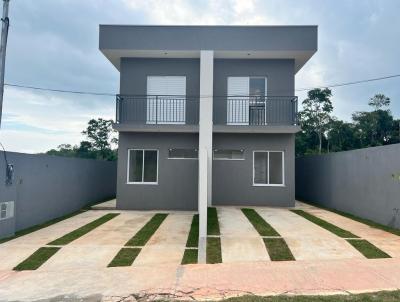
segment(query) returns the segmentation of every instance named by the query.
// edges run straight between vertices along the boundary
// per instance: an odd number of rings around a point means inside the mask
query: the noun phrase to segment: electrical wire
[[[78,94],[83,95],[106,96],[110,96],[114,97],[118,94],[113,93],[99,92],[82,91],[76,90],[70,90],[58,89],[48,88],[33,86],[18,84],[4,83],[5,86],[27,89],[55,92],[64,93]],[[340,87],[359,84],[376,81],[384,80],[393,78],[400,77],[400,74],[391,75],[380,77],[361,80],[348,82],[339,83],[322,86],[316,87],[300,88],[294,90],[296,91],[305,91],[320,88],[318,89]],[[207,98],[212,96],[203,95],[199,98]]]

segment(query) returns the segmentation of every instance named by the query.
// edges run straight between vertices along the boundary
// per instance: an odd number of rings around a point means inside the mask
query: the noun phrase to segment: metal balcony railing
[[[217,125],[253,125],[257,126],[270,125],[297,125],[298,121],[297,117],[298,113],[297,109],[298,101],[296,96],[214,96],[213,99],[214,104],[213,109],[213,122]],[[116,123],[145,124],[163,124],[196,125],[199,121],[199,103],[202,99],[198,96],[146,95],[143,96],[135,95],[117,95],[116,104]]]

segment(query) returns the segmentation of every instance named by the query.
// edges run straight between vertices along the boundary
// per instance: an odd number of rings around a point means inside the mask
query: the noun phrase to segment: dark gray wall
[[[15,222],[5,220],[0,221],[0,235],[7,235],[6,227],[10,229],[10,224],[15,225],[15,230],[20,230],[78,210],[88,203],[114,197],[116,192],[116,162],[111,162],[83,159],[7,152],[8,161],[13,164],[15,170],[13,186],[5,186],[5,165],[2,152],[0,152],[0,201],[15,200]]]
[[[120,122],[126,122],[142,124],[146,122],[146,117],[147,99],[145,96],[147,93],[147,76],[186,76],[186,93],[187,97],[186,106],[186,119],[187,123],[198,123],[198,111],[199,105],[198,100],[199,92],[200,74],[199,59],[169,59],[123,58],[121,62],[120,83],[120,94],[125,95],[131,95],[126,97],[126,101],[120,105]]]
[[[212,201],[214,205],[239,205],[244,206],[248,205],[261,206],[294,206],[295,200],[294,165],[294,134],[214,134],[213,139],[214,148],[219,149],[244,149],[244,154],[245,160],[213,160],[213,190]],[[285,187],[258,186],[253,186],[253,150],[280,151],[284,151],[285,179]]]
[[[168,159],[168,149],[173,148],[198,148],[198,134],[150,133],[128,133],[120,132],[119,136],[117,198],[117,208],[122,209],[162,209],[193,210],[197,210],[198,182],[198,160],[194,159]],[[127,184],[127,167],[128,149],[134,149],[148,148],[159,150],[159,166],[158,185],[134,184]]]
[[[296,197],[301,200],[313,202],[331,208],[346,212],[390,226],[400,228],[400,144],[391,145],[330,154],[318,156],[309,156],[296,159]]]
[[[214,119],[214,124],[225,124],[227,116],[227,107],[226,103],[227,87],[227,78],[231,76],[255,76],[266,77],[268,78],[267,95],[272,96],[294,96],[294,90],[295,75],[294,64],[294,60],[270,59],[216,59],[214,62],[214,87],[213,91],[214,97],[214,109],[213,113]],[[269,107],[268,109],[278,113],[277,108]],[[291,112],[287,112],[287,116],[291,116]]]

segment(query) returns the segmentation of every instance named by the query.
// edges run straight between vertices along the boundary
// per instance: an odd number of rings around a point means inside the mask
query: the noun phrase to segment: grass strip
[[[263,240],[271,260],[274,261],[291,261],[295,260],[295,259],[288,246],[283,238],[264,238]]]
[[[82,210],[79,210],[69,214],[53,219],[41,224],[35,225],[31,227],[15,232],[13,236],[0,239],[0,244],[14,239],[31,233],[41,229],[52,225],[59,222],[77,215],[83,213],[87,211],[86,209]]]
[[[211,264],[221,263],[222,261],[221,247],[221,243],[220,238],[216,237],[209,237],[207,238],[206,257],[206,263]]]
[[[280,236],[280,234],[270,225],[253,209],[246,208],[242,208],[243,213],[261,236]]]
[[[109,264],[108,267],[110,267],[131,266],[134,261],[139,254],[141,250],[140,248],[122,248],[113,259]]]
[[[71,232],[47,244],[50,245],[65,245],[79,238],[88,233],[94,229],[114,218],[120,214],[118,213],[109,213],[105,215],[104,215],[97,219]]]
[[[355,239],[351,239],[346,241],[350,242],[349,243],[368,259],[370,259],[391,258],[388,254],[381,250],[377,247],[368,241],[366,240]]]
[[[382,291],[380,292],[359,294],[333,295],[327,295],[323,296],[319,295],[313,295],[309,296],[301,295],[287,295],[267,296],[263,296],[249,295],[229,298],[220,301],[225,302],[389,302],[400,301],[400,291]]]
[[[218,219],[217,209],[214,207],[209,207],[207,210],[207,234],[210,235],[220,235],[220,231]]]
[[[186,249],[184,253],[183,258],[181,263],[182,265],[189,264],[197,264],[198,260],[198,249]]]
[[[332,224],[328,222],[309,213],[302,210],[290,210],[293,212],[312,222],[329,231],[342,238],[359,238],[359,237],[350,232]]]
[[[57,247],[42,247],[37,250],[30,256],[22,262],[15,267],[14,266],[14,270],[18,271],[29,270],[36,270],[51,257],[61,248]]]
[[[198,247],[199,233],[199,215],[197,214],[195,214],[192,219],[191,227],[189,233],[188,238],[186,243],[186,247]]]
[[[349,213],[334,209],[325,207],[311,202],[303,202],[314,206],[340,215],[345,217],[356,221],[367,225],[373,228],[379,229],[393,234],[399,236],[400,236],[400,229],[398,229],[388,226],[377,223],[371,220],[359,217]]]
[[[134,236],[124,245],[127,246],[144,246],[159,227],[168,215],[169,214],[156,213]]]

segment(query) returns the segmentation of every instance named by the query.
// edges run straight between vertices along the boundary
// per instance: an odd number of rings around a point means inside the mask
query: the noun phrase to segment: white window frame
[[[265,85],[265,93],[264,97],[268,97],[268,77],[266,76],[253,76],[249,75],[247,76],[228,76],[227,79],[227,96],[228,96],[226,105],[227,107],[227,125],[250,125],[249,113],[250,107],[250,78],[264,79]],[[247,104],[247,110],[245,110],[245,113],[247,113],[247,122],[230,122],[230,105],[229,101],[231,100],[235,101],[235,97],[240,99],[241,95],[243,97],[249,97]],[[230,95],[228,90],[229,88],[229,79],[231,78],[247,78],[247,94],[234,96]],[[267,122],[267,104],[265,104],[265,111],[264,115],[265,121],[265,125],[267,125],[266,120]]]
[[[198,156],[197,158],[188,158],[178,157],[180,158],[176,157],[170,157],[169,155],[169,151],[173,149],[194,149],[192,148],[169,148],[168,150],[168,154],[167,159],[172,160],[198,160]],[[198,151],[198,149],[194,148],[195,151]]]
[[[232,161],[241,161],[245,160],[245,155],[244,151],[246,150],[243,149],[213,149],[213,160]],[[215,158],[215,151],[217,151],[218,150],[238,150],[243,152],[243,158],[238,159],[222,158]]]
[[[134,148],[136,149],[128,149],[127,171],[127,184],[132,184],[151,185],[158,185],[159,164],[159,150],[157,149],[138,149]],[[142,182],[133,182],[129,181],[130,157],[130,152],[132,151],[143,151],[142,174]],[[145,182],[143,181],[144,175],[144,162],[145,154],[144,156],[145,151],[157,151],[157,167],[156,182]]]
[[[253,153],[252,172],[253,170],[253,186],[259,186],[278,187],[285,187],[285,151],[279,150],[254,150]],[[282,184],[269,184],[269,172],[270,174],[269,165],[269,153],[272,152],[280,152],[282,155]],[[267,162],[268,166],[267,173],[267,177],[268,183],[266,184],[261,184],[255,183],[255,153],[257,152],[261,152],[268,153],[268,160]]]

